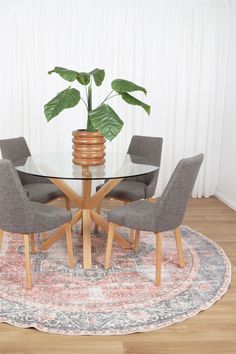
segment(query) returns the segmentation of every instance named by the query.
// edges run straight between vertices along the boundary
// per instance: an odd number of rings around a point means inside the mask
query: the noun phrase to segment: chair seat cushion
[[[39,232],[48,231],[56,228],[61,225],[70,221],[72,217],[72,215],[70,211],[60,208],[45,204],[43,204],[36,202],[31,202],[32,210],[35,217],[34,216],[33,231],[32,229],[28,232]]]
[[[146,231],[151,231],[156,232],[156,204],[145,201],[136,201],[120,207],[114,209],[108,213],[108,220],[116,224],[125,226],[130,228],[135,229]]]
[[[46,203],[54,199],[64,196],[63,192],[58,189],[55,185],[47,183],[34,183],[32,184],[27,184],[23,186],[24,189],[27,196],[30,201],[33,201],[42,203]]]
[[[145,198],[145,194],[146,184],[141,182],[134,181],[128,180],[122,180],[115,188],[111,190],[107,196],[108,197],[113,198],[130,201],[134,201],[138,200],[143,199]],[[105,184],[100,184],[102,185],[97,186],[96,190],[98,190]]]

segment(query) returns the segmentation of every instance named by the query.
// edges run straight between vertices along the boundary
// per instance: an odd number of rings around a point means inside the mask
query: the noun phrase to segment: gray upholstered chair
[[[159,169],[157,171],[141,176],[126,178],[119,183],[106,197],[121,200],[125,202],[129,202],[138,200],[143,199],[147,199],[153,197],[156,187],[159,173]],[[136,135],[132,137],[127,153],[140,156],[144,156],[147,164],[152,164],[156,166],[160,166],[161,159],[162,147],[163,138],[159,137],[138,136]],[[96,186],[98,191],[104,184],[100,184],[102,185]]]
[[[119,183],[105,198],[116,199],[123,201],[126,205],[129,202],[138,200],[143,199],[151,199],[154,195],[158,179],[159,171],[160,170],[141,176],[126,178]],[[158,137],[140,136],[136,135],[132,137],[127,153],[139,156],[144,156],[147,164],[152,164],[155,166],[160,166],[161,160],[163,137]],[[131,242],[133,242],[133,233],[131,229],[130,236]],[[101,202],[97,208],[97,212],[100,213],[101,207]],[[98,190],[105,184],[100,184],[102,185],[97,186],[96,190]],[[95,231],[97,231],[97,226],[95,226]]]
[[[31,250],[33,254],[35,252],[34,237],[34,233],[39,233],[54,229],[60,226],[65,229],[67,244],[67,249],[69,257],[69,264],[71,268],[74,267],[74,263],[72,243],[71,228],[70,222],[72,215],[70,211],[36,202],[29,201],[23,189],[22,184],[13,164],[10,160],[2,159],[0,162],[0,252],[4,232],[23,234],[24,236],[25,253],[26,275],[26,285],[27,289],[31,289],[30,268],[29,237],[31,240]]]
[[[63,192],[54,185],[49,179],[26,174],[27,173],[18,172],[21,181],[26,194],[29,200],[42,203],[47,203],[53,200],[61,197],[65,198],[66,208],[70,211],[70,202],[69,198],[65,196]],[[15,138],[7,139],[0,140],[0,147],[3,159],[7,159],[12,160],[13,164],[18,160],[22,159],[31,155],[30,151],[24,137]]]
[[[156,235],[157,258],[156,263],[156,284],[160,286],[161,280],[161,255],[162,239],[161,232],[171,230],[175,230],[175,235],[180,267],[184,267],[185,263],[181,242],[181,235],[179,227],[182,222],[186,208],[188,200],[190,196],[203,160],[203,153],[190,158],[183,159],[178,163],[163,193],[156,203],[149,203],[146,201],[136,201],[124,206],[114,209],[108,213],[108,219],[109,223],[108,232],[108,237],[106,250],[105,269],[109,269],[114,231],[117,225],[121,225],[136,230],[135,236],[134,249],[137,251],[138,247],[140,230],[154,232]]]

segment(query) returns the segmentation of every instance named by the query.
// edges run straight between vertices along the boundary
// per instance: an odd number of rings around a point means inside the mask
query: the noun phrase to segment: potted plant
[[[137,91],[142,91],[146,96],[147,90],[143,87],[139,86],[132,82],[126,80],[118,79],[112,81],[111,86],[112,90],[97,107],[92,108],[92,81],[97,86],[101,85],[105,76],[105,71],[97,68],[89,72],[79,72],[60,67],[56,67],[47,73],[51,74],[55,73],[59,75],[67,81],[71,82],[75,81],[85,87],[85,98],[82,97],[79,90],[70,86],[60,92],[51,100],[45,104],[44,109],[45,116],[48,122],[65,109],[74,107],[81,101],[83,102],[87,111],[87,130],[77,130],[72,132],[73,136],[73,163],[81,165],[99,165],[104,163],[105,150],[105,138],[111,141],[120,131],[124,123],[114,110],[106,102],[116,96],[120,96],[126,103],[142,107],[149,116],[150,112],[150,106],[134,97],[131,93]]]

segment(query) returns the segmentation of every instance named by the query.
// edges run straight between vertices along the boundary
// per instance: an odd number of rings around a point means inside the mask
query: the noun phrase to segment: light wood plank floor
[[[233,274],[231,286],[227,294],[218,302],[209,309],[190,319],[157,331],[132,335],[116,336],[83,337],[56,335],[43,333],[33,329],[21,329],[5,324],[0,324],[0,353],[29,354],[39,353],[44,354],[133,354],[171,354],[176,353],[199,354],[212,353],[216,354],[231,353],[236,353],[236,277],[234,272],[236,263],[236,213],[215,198],[207,199],[192,199],[189,204],[184,223],[204,234],[219,244],[225,251],[231,261]],[[113,207],[118,204],[105,202],[104,207]]]

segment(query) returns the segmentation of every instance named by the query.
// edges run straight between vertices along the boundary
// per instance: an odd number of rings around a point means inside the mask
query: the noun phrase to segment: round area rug
[[[131,250],[123,250],[114,242],[113,247],[111,267],[109,271],[104,270],[104,259],[106,236],[103,232],[92,235],[92,255],[93,267],[90,271],[82,269],[82,243],[79,224],[74,231],[74,254],[77,261],[75,269],[69,270],[65,239],[61,239],[47,251],[43,251],[31,256],[32,280],[32,290],[24,289],[25,281],[23,237],[19,235],[5,236],[0,257],[0,321],[24,328],[33,327],[46,332],[71,335],[116,335],[155,330],[189,318],[208,308],[213,304],[226,292],[230,282],[231,274],[230,262],[221,248],[203,235],[185,226],[181,227],[186,266],[179,269],[174,235],[171,231],[163,234],[162,283],[160,287],[155,285],[155,235],[147,232],[141,232],[140,250],[136,253]],[[128,228],[118,229],[124,236],[128,237]],[[37,241],[38,247],[41,241],[39,235]]]

